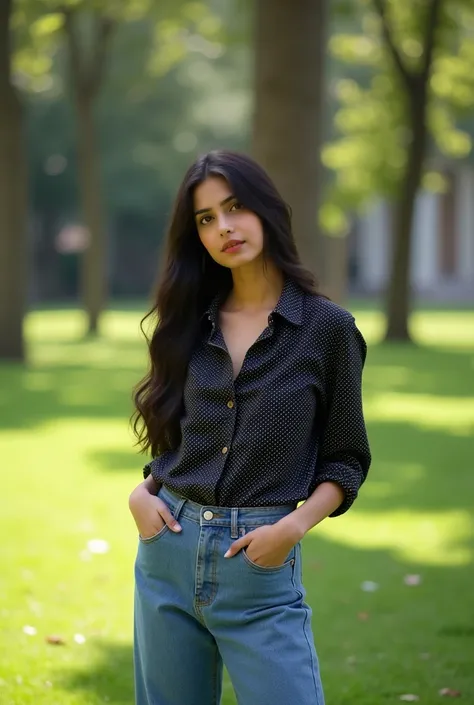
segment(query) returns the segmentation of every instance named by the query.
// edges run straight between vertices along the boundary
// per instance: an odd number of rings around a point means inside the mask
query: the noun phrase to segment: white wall
[[[416,202],[413,226],[411,282],[417,290],[427,290],[436,285],[438,277],[439,221],[439,200],[436,194],[428,192],[421,192]]]
[[[415,289],[428,295],[432,292],[438,297],[452,295],[471,296],[474,289],[474,168],[458,166],[456,179],[457,187],[455,196],[457,213],[456,221],[457,225],[457,274],[445,281],[440,274],[439,250],[440,244],[441,203],[438,195],[428,192],[422,192],[416,202],[413,228],[411,280]],[[389,274],[390,220],[388,208],[382,201],[377,201],[366,215],[360,218],[357,258],[359,277],[358,286],[369,292],[383,291]]]
[[[382,201],[378,201],[360,220],[360,235],[357,256],[360,283],[369,291],[378,291],[384,286],[388,276],[388,270],[390,239],[390,231],[386,205]]]
[[[457,199],[456,206],[458,210],[458,231],[456,234],[458,238],[458,268],[460,280],[468,286],[474,286],[474,170],[465,168],[460,171],[459,176]]]

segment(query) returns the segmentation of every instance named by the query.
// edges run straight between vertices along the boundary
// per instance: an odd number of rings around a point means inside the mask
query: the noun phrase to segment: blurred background
[[[128,424],[132,388],[145,371],[146,351],[139,329],[158,271],[161,247],[174,196],[185,171],[197,155],[215,147],[248,151],[267,169],[293,210],[295,236],[304,263],[317,272],[323,291],[352,311],[370,345],[365,375],[365,406],[375,463],[355,508],[343,518],[326,521],[306,538],[306,579],[329,704],[376,705],[403,700],[437,704],[441,698],[460,697],[474,704],[473,504],[474,388],[474,1],[456,0],[0,0],[0,435],[2,570],[0,577],[0,703],[71,704],[133,703],[131,632],[135,530],[127,509],[128,492],[140,481],[144,459],[137,456]],[[223,703],[235,702],[227,677]]]

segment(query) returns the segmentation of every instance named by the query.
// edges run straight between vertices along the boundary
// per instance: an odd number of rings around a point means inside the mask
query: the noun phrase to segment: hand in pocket
[[[141,484],[132,492],[129,498],[129,507],[140,535],[144,539],[153,537],[161,531],[166,524],[173,532],[181,532],[181,526],[174,518],[167,505],[158,497],[150,492]]]

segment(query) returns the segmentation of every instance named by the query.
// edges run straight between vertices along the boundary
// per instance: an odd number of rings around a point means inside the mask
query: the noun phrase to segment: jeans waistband
[[[297,505],[285,505],[262,507],[220,507],[208,505],[202,505],[180,496],[163,485],[157,494],[169,507],[176,519],[183,516],[202,525],[228,526],[232,528],[250,526],[256,526],[275,522],[287,515],[295,509]]]

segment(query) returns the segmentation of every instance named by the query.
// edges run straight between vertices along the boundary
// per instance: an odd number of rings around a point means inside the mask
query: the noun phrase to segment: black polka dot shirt
[[[248,351],[237,379],[233,380],[233,368],[218,321],[219,299],[215,299],[203,317],[203,335],[191,358],[184,390],[184,411],[181,421],[182,440],[178,449],[165,452],[144,467],[144,478],[151,473],[156,482],[201,505],[235,507],[265,506],[297,503],[307,498],[319,484],[329,481],[339,484],[344,492],[344,501],[331,516],[342,514],[350,507],[367,475],[371,458],[363,414],[361,387],[362,371],[366,355],[366,344],[350,313],[324,298],[306,293],[289,277],[285,282],[279,301],[268,320],[268,326]]]

